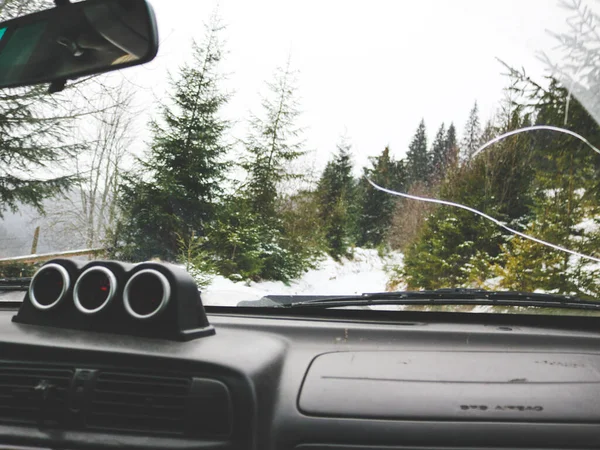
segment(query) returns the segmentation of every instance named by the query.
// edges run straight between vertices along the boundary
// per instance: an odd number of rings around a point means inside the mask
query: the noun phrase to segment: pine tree
[[[51,111],[57,111],[56,98],[50,100],[44,91],[48,88],[38,86],[21,90],[17,93],[5,92],[0,93],[0,217],[9,208],[14,211],[21,205],[30,205],[42,212],[44,200],[66,192],[75,180],[61,165],[71,159],[80,147],[68,142],[73,119],[52,117]],[[44,169],[44,174],[65,172],[65,175],[37,177],[36,174]]]
[[[430,167],[429,156],[427,150],[427,142],[425,122],[422,120],[419,125],[415,134],[410,144],[407,154],[406,162],[408,174],[408,179],[410,184],[419,183],[428,183],[430,175]]]
[[[220,111],[227,101],[227,96],[219,92],[218,85],[220,78],[217,70],[223,56],[219,35],[223,28],[215,14],[206,29],[206,36],[202,47],[193,42],[192,62],[183,66],[177,78],[172,80],[172,94],[170,102],[162,105],[160,119],[151,121],[152,142],[148,157],[140,162],[143,169],[151,175],[144,177],[132,175],[122,187],[121,204],[125,214],[125,222],[118,231],[126,246],[121,251],[124,258],[138,260],[158,256],[165,259],[174,260],[179,253],[179,241],[194,236],[201,238],[206,235],[206,228],[214,218],[215,212],[223,187],[223,182],[228,166],[225,157],[228,147],[223,142],[223,136],[228,124],[219,117]]]
[[[476,152],[480,145],[481,139],[481,129],[480,122],[478,105],[476,101],[469,114],[469,117],[466,124],[461,147],[462,153],[462,161],[468,163],[470,162],[474,153]]]
[[[430,151],[431,155],[430,158],[431,166],[429,171],[433,180],[439,180],[444,177],[447,161],[447,157],[446,153],[447,149],[447,141],[446,143],[447,136],[444,123],[442,123],[436,135]]]
[[[320,207],[320,217],[325,229],[325,235],[330,255],[335,258],[346,255],[350,242],[350,237],[353,217],[351,212],[354,199],[354,180],[352,174],[352,164],[349,144],[344,140],[338,145],[337,152],[333,159],[329,161],[318,184],[318,192]]]
[[[57,195],[66,193],[71,185],[76,181],[76,177],[70,175],[69,165],[72,161],[73,156],[81,150],[84,143],[76,141],[74,137],[77,120],[94,112],[94,107],[90,108],[91,102],[84,107],[75,104],[68,92],[49,96],[46,84],[16,89],[5,89],[0,92],[0,216],[9,209],[15,211],[22,205],[30,205],[42,213],[44,201]],[[7,0],[0,3],[0,20],[6,20],[53,7],[53,3],[48,0]],[[83,81],[78,81],[70,86],[75,90]]]
[[[531,186],[532,205],[528,223],[529,233],[542,239],[585,254],[596,255],[600,238],[596,219],[600,213],[600,183],[597,178],[600,171],[597,155],[579,142],[568,136],[551,133],[538,133],[533,137],[535,144],[532,148],[531,164],[534,170]],[[600,295],[599,271],[596,263],[537,245],[532,246],[526,242],[516,240],[507,246],[508,260],[505,272],[505,287],[534,284],[541,289],[587,297]],[[535,123],[564,127],[586,137],[595,146],[600,142],[600,128],[595,120],[576,98],[571,98],[571,93],[553,78],[546,89],[531,89],[525,99],[527,106],[534,105],[536,114]],[[514,270],[519,265],[528,271],[529,279],[519,279]],[[597,224],[586,230],[582,223]]]
[[[260,214],[265,218],[274,218],[276,214],[276,201],[278,197],[278,184],[301,176],[290,172],[289,168],[290,164],[304,154],[302,147],[303,143],[299,138],[301,131],[296,124],[297,119],[300,114],[296,98],[296,80],[295,73],[291,70],[289,60],[285,67],[277,69],[274,81],[267,84],[270,93],[262,102],[263,116],[253,116],[250,122],[251,132],[245,144],[249,157],[242,165],[248,174],[249,180],[246,189],[246,194],[252,205],[255,212]]]
[[[295,76],[288,61],[286,67],[277,70],[275,81],[268,83],[269,95],[262,100],[262,114],[251,116],[249,135],[245,142],[247,156],[240,165],[247,173],[247,181],[238,197],[232,200],[219,216],[219,220],[211,236],[218,259],[217,265],[225,269],[221,272],[233,278],[267,279],[287,282],[312,266],[319,252],[314,249],[315,240],[306,236],[289,226],[304,207],[307,198],[299,193],[288,198],[279,191],[284,183],[303,177],[289,168],[304,153],[300,137],[301,131],[296,125],[299,111],[295,95]]]
[[[493,265],[501,265],[505,258],[503,248],[512,237],[494,224],[468,211],[444,206],[436,209],[428,219],[420,232],[419,237],[406,252],[404,274],[410,287],[428,289],[459,286],[484,287],[481,283],[493,276]],[[531,205],[529,192],[532,178],[530,142],[527,136],[520,136],[513,139],[501,142],[491,150],[473,159],[470,163],[450,172],[441,187],[439,196],[476,209],[500,220],[516,229],[523,229],[523,221],[529,213]],[[512,124],[519,124],[529,119],[516,113],[516,117],[511,118]]]
[[[381,186],[394,190],[404,190],[407,186],[407,170],[403,161],[396,161],[391,157],[389,147],[386,147],[380,156],[369,159],[372,166],[363,168],[363,177],[359,186],[359,196],[357,244],[361,246],[377,246],[383,243],[391,223],[395,205],[395,198],[374,188],[367,180],[368,179]]]
[[[445,147],[445,165],[446,169],[454,167],[458,164],[458,158],[459,150],[457,140],[456,129],[453,123],[451,123],[448,129],[446,134]]]

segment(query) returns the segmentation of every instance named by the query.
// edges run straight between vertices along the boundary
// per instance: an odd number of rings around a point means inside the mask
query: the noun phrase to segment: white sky
[[[317,166],[322,167],[334,150],[340,136],[345,132],[352,141],[355,163],[362,167],[369,156],[379,154],[388,143],[396,157],[403,156],[421,117],[426,120],[430,141],[441,123],[454,121],[460,134],[474,101],[479,101],[482,123],[494,114],[507,81],[497,57],[516,67],[523,66],[532,76],[539,77],[544,70],[535,52],[551,50],[555,43],[546,30],[561,31],[565,26],[566,12],[557,7],[557,0],[417,0],[409,1],[389,0],[220,0],[219,10],[227,29],[224,34],[228,54],[222,70],[230,75],[225,88],[235,92],[225,112],[228,119],[243,121],[230,132],[236,137],[244,136],[244,121],[250,111],[260,108],[259,94],[277,66],[284,64],[290,51],[293,68],[299,70],[299,93],[308,149],[313,150]],[[203,25],[217,4],[216,0],[151,0],[157,14],[161,43],[158,57],[151,64],[122,72],[124,76],[142,88],[139,93],[143,111],[139,117],[142,130],[153,108],[155,99],[165,96],[167,70],[174,72],[189,55],[189,44],[192,37],[201,42],[204,30]],[[148,134],[141,132],[139,147]]]

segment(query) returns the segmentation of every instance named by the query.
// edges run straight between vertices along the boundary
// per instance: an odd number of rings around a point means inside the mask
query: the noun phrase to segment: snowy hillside
[[[345,259],[338,263],[329,257],[322,261],[317,269],[309,271],[301,278],[293,282],[288,286],[281,282],[264,282],[254,283],[234,282],[219,276],[214,278],[211,285],[204,289],[202,295],[204,304],[215,306],[236,306],[240,301],[249,300],[257,300],[266,295],[339,295],[360,294],[366,292],[378,292],[385,291],[389,276],[389,269],[402,263],[402,254],[392,254],[383,258],[379,256],[377,251],[372,249],[354,249],[354,256],[351,260]]]

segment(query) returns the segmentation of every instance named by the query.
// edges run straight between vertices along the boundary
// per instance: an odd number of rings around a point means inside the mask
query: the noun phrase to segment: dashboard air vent
[[[191,380],[187,378],[167,377],[140,373],[112,372],[102,371],[98,376],[90,410],[87,416],[87,428],[129,432],[139,432],[155,434],[183,434],[185,430],[186,400],[190,388]]]
[[[74,371],[66,368],[38,365],[0,363],[0,422],[31,424],[31,423],[58,424],[64,421],[68,410],[67,405],[68,391]]]

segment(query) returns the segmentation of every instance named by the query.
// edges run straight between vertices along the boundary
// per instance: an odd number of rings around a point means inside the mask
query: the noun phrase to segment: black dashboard
[[[8,307],[0,312],[0,445],[63,449],[252,449],[279,450],[504,449],[600,449],[600,323],[593,317],[518,316],[514,315],[328,310],[299,311],[252,308],[208,308],[206,318],[213,332],[190,339],[155,337],[56,324],[30,324],[13,320],[17,311]]]

